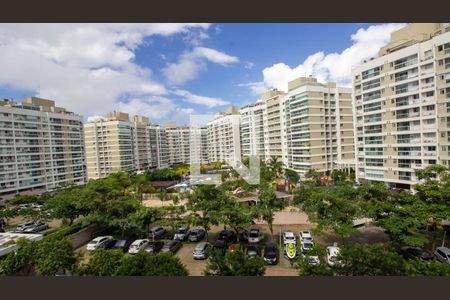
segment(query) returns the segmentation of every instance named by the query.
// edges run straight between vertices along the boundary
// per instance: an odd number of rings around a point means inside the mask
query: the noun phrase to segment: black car
[[[163,246],[161,252],[167,253],[171,253],[174,254],[181,248],[182,244],[179,240],[172,240]]]
[[[108,248],[114,250],[120,249],[124,252],[127,252],[131,244],[134,240],[132,239],[121,239],[119,240],[112,240],[112,242]]]
[[[247,249],[247,256],[248,258],[252,258],[256,257],[260,255],[260,252],[258,246],[254,244],[250,244]]]
[[[157,241],[153,242],[149,242],[145,248],[144,249],[145,252],[151,254],[153,254],[159,252],[163,248],[164,244],[164,242],[160,241]]]
[[[213,248],[220,251],[220,252],[225,253],[226,249],[227,249],[228,245],[227,241],[219,239],[215,242],[215,243]]]
[[[272,242],[268,242],[265,247],[264,250],[264,260],[269,264],[277,264],[278,262],[279,253],[278,248],[276,244]]]
[[[421,248],[417,247],[413,247],[405,246],[400,249],[401,254],[406,258],[411,259],[418,258],[423,261],[427,262],[428,261],[432,261],[434,258],[432,254],[425,250]]]
[[[201,240],[204,238],[205,234],[205,230],[200,228],[196,228],[191,230],[188,236],[188,240],[192,242],[196,242]]]
[[[236,232],[231,230],[225,230],[227,229],[223,230],[219,233],[219,240],[223,240],[227,242],[228,243],[236,243],[237,241],[237,236]]]

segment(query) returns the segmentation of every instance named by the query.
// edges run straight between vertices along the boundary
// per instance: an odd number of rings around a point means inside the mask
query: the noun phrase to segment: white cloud
[[[260,96],[262,93],[266,92],[268,88],[267,87],[264,82],[252,82],[248,83],[239,84],[236,86],[242,87],[246,87],[250,88],[251,93],[254,95]]]
[[[366,29],[362,28],[355,33],[351,37],[353,44],[340,53],[332,53],[326,54],[321,51],[308,56],[303,63],[293,68],[284,63],[277,63],[262,70],[264,81],[252,83],[242,85],[250,88],[252,92],[273,88],[283,90],[287,90],[287,82],[301,76],[307,76],[311,75],[317,78],[321,82],[335,82],[343,86],[351,86],[351,71],[352,67],[358,64],[364,58],[376,56],[379,49],[388,43],[390,39],[390,33],[405,26],[407,24],[383,24],[370,26]]]
[[[183,53],[179,58],[178,62],[174,63],[168,63],[162,71],[168,82],[175,85],[182,84],[190,80],[197,78],[200,72],[206,70],[206,62],[208,61],[225,66],[240,61],[236,56],[232,56],[214,49],[203,47],[196,47],[190,52]]]
[[[1,24],[0,29],[0,85],[22,90],[39,92],[39,96],[56,100],[57,105],[84,115],[101,115],[127,102],[121,102],[117,105],[119,99],[134,99],[130,102],[137,107],[142,104],[135,99],[146,99],[167,94],[167,88],[152,77],[152,70],[138,65],[134,62],[135,52],[140,46],[145,45],[148,38],[155,35],[168,36],[180,33],[184,35],[193,30],[201,32],[209,28],[209,24]],[[153,111],[146,109],[149,114]]]
[[[254,68],[253,67],[256,65],[253,63],[248,61],[246,62],[245,62],[244,66],[245,68],[250,70]]]
[[[197,95],[191,93],[185,90],[177,89],[173,91],[174,94],[183,98],[183,101],[191,103],[205,106],[209,108],[226,105],[230,103],[229,102],[218,98],[215,98]]]

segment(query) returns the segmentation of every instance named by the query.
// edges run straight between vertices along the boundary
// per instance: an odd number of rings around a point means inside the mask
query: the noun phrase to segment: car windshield
[[[313,244],[311,243],[304,243],[304,248],[312,248],[313,246]]]
[[[177,233],[180,234],[185,234],[187,230],[185,228],[181,228],[179,229],[178,229]]]
[[[258,237],[259,236],[259,232],[257,231],[250,231],[249,236],[250,237]]]
[[[296,237],[291,236],[285,236],[285,239],[290,240],[296,239],[294,238]]]
[[[191,231],[189,235],[192,236],[194,236],[198,234],[200,232],[196,231]]]

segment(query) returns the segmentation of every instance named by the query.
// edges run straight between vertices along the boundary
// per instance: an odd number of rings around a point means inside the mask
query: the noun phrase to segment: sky
[[[273,88],[287,90],[287,82],[300,76],[315,76],[321,82],[335,82],[342,86],[351,86],[351,68],[365,58],[376,56],[379,49],[389,42],[390,33],[401,28],[407,24],[298,23],[190,24],[66,24],[0,24],[0,97],[20,101],[26,96],[35,96],[55,100],[56,105],[82,115],[86,122],[114,110],[149,117],[151,122],[162,124],[173,121],[181,125],[189,123],[189,114],[208,114],[226,110],[231,104],[240,107],[258,100],[263,92]]]

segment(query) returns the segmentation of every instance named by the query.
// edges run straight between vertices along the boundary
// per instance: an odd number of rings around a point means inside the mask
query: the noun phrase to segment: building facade
[[[288,83],[288,92],[284,99],[282,110],[284,114],[282,139],[286,141],[283,160],[286,167],[295,170],[302,176],[310,169],[324,173],[354,164],[354,145],[351,89],[337,87],[335,83],[320,84],[315,77],[300,77]]]
[[[266,104],[265,125],[264,130],[265,142],[265,159],[266,161],[275,156],[280,162],[283,160],[285,147],[283,136],[284,130],[283,126],[284,120],[283,105],[285,94],[285,92],[274,89],[275,90],[268,91],[261,96],[262,101]]]
[[[165,129],[167,134],[168,147],[169,151],[169,165],[182,164],[190,164],[190,128],[187,126],[178,126],[174,123],[170,123],[165,125]]]
[[[240,131],[241,153],[242,159],[247,158],[250,156],[257,156],[261,159],[265,160],[266,153],[265,148],[265,144],[266,142],[265,137],[267,125],[267,108],[265,102],[258,102],[242,107],[240,110]]]
[[[11,194],[30,191],[51,190],[64,183],[84,184],[86,180],[83,128],[82,117],[57,106],[54,101],[33,97],[27,97],[21,104],[10,100],[0,100],[0,195]]]
[[[240,127],[240,115],[236,107],[232,107],[225,113],[221,113],[217,114],[216,118],[207,123],[208,158],[210,162],[214,162],[219,161],[223,162],[227,161],[235,163],[241,159]]]
[[[413,170],[435,164],[449,165],[450,97],[450,36],[449,27],[434,23],[414,24],[392,33],[390,44],[380,49],[378,57],[364,61],[352,71],[355,109],[356,176],[359,181],[375,181],[384,182],[390,185],[408,188],[418,181]]]
[[[86,156],[87,173],[89,179],[103,178],[114,172],[133,170],[145,170],[153,168],[165,168],[169,166],[169,162],[167,136],[165,129],[161,126],[149,123],[148,118],[141,116],[133,116],[131,122],[128,114],[120,112],[114,112],[107,114],[106,118],[100,118],[84,125]]]

